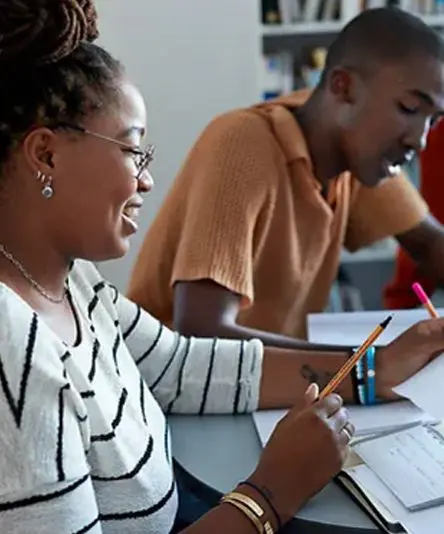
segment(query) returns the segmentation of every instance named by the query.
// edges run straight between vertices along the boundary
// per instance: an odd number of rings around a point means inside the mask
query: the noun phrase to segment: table
[[[172,436],[172,446],[175,459],[191,478],[202,496],[214,504],[218,496],[234,488],[238,482],[248,476],[256,466],[261,451],[261,447],[251,415],[215,415],[199,416],[175,415],[168,418]],[[306,505],[292,522],[284,529],[285,533],[310,534],[374,534],[381,532],[340,487],[332,483]]]

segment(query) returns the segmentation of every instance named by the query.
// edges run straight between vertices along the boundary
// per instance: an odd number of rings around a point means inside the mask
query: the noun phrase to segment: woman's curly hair
[[[56,125],[60,123],[81,121],[83,117],[106,104],[117,95],[117,82],[122,76],[122,65],[102,48],[92,43],[98,36],[96,11],[92,0],[0,0],[0,165],[5,162],[14,147],[32,127],[42,125]]]

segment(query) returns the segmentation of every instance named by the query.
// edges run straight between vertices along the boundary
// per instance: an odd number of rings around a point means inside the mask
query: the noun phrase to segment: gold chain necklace
[[[65,288],[61,297],[57,298],[52,296],[33,278],[19,261],[0,243],[0,253],[17,268],[22,275],[34,288],[37,292],[41,294],[44,298],[53,303],[58,304],[62,303],[65,297],[66,288]]]

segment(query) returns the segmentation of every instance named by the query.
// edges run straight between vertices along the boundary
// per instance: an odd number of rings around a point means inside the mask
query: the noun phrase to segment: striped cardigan
[[[177,510],[177,497],[171,463],[170,440],[164,412],[202,413],[251,411],[257,408],[261,370],[262,347],[259,341],[243,341],[187,338],[171,331],[120,294],[100,276],[94,266],[87,262],[77,261],[69,276],[69,296],[76,312],[80,336],[77,343],[69,346],[58,337],[28,305],[4,284],[0,284],[0,532],[14,534],[34,533],[169,533]]]

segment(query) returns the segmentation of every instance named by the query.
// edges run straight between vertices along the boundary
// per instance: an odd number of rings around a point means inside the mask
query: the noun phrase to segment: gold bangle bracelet
[[[235,491],[237,492],[231,492],[221,498],[223,502],[229,499],[235,501],[248,508],[250,512],[252,512],[259,521],[262,527],[262,531],[265,534],[274,534],[274,529],[269,521],[263,521],[264,519],[265,513],[262,507],[252,498],[242,493]]]
[[[238,509],[246,517],[247,517],[254,526],[259,534],[264,534],[264,528],[261,522],[257,516],[247,507],[239,502],[231,498],[227,497],[228,498],[222,498],[220,502],[228,504]]]

